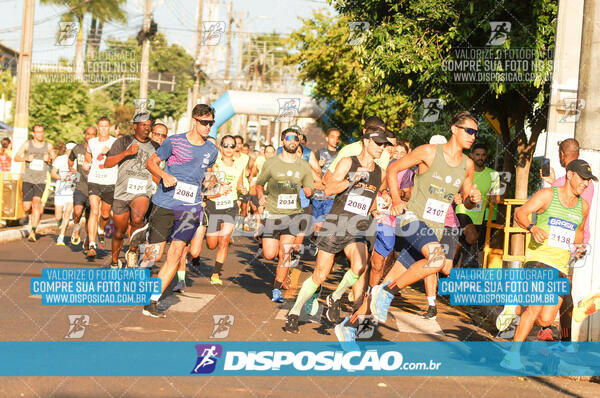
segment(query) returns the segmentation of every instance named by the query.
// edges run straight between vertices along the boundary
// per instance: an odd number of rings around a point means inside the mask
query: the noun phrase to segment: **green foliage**
[[[30,129],[36,124],[44,125],[46,139],[52,142],[59,140],[66,142],[71,141],[80,142],[83,130],[89,123],[88,107],[90,102],[86,85],[78,82],[66,83],[35,82],[32,87],[30,101],[29,125]]]

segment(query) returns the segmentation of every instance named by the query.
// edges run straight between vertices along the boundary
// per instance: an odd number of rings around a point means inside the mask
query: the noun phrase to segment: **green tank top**
[[[581,196],[576,205],[571,208],[565,207],[560,200],[557,187],[552,187],[553,191],[552,201],[544,212],[537,214],[536,226],[548,232],[548,238],[539,245],[532,237],[526,255],[527,261],[537,261],[551,266],[568,275],[568,263],[570,256],[571,246],[574,242],[576,232],[583,219],[583,207]]]
[[[217,210],[221,210],[233,207],[235,202],[238,198],[237,193],[237,184],[244,169],[240,169],[236,163],[231,166],[227,166],[219,156],[214,166],[213,170],[218,181],[222,184],[226,184],[230,186],[232,190],[228,195],[224,195],[210,200],[214,202]]]
[[[421,174],[416,174],[414,178],[414,185],[410,199],[407,203],[407,212],[402,218],[402,224],[405,225],[418,219],[423,222],[433,230],[439,241],[443,234],[445,218],[454,196],[460,190],[466,175],[466,157],[463,153],[461,163],[455,167],[449,166],[444,157],[442,145],[437,145],[436,154],[432,163],[428,170]]]

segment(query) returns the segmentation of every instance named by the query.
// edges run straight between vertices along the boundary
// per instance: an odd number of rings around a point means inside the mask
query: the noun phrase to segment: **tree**
[[[92,19],[87,37],[86,48],[86,59],[92,58],[99,49],[102,37],[103,27],[106,22],[115,22],[126,23],[126,14],[123,8],[126,4],[126,0],[104,0],[100,1],[94,1],[90,2],[87,12],[91,14]]]

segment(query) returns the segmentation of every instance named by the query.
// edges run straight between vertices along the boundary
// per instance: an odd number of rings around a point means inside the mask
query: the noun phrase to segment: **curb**
[[[30,230],[30,226],[24,226],[13,229],[6,230],[4,231],[0,231],[0,244],[21,239],[27,238],[29,234]],[[54,219],[41,221],[37,229],[39,232],[43,233],[51,231],[54,228],[56,228],[56,223]]]

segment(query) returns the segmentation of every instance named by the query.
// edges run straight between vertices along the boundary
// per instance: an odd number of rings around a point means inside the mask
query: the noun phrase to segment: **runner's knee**
[[[445,260],[445,254],[443,248],[439,242],[431,242],[425,246],[427,253],[427,261],[424,268],[436,269],[440,269],[444,266]]]

